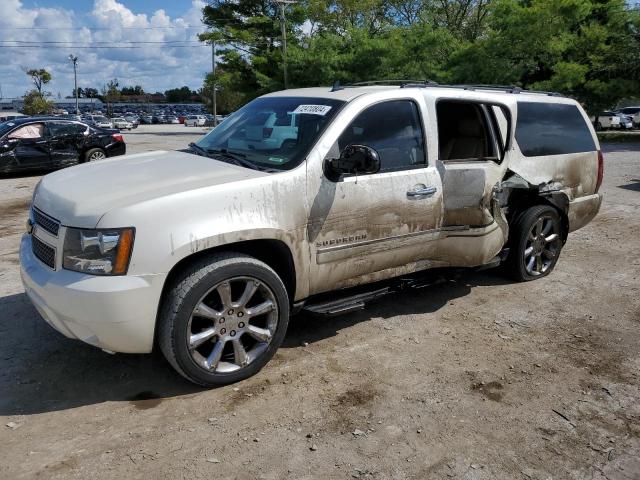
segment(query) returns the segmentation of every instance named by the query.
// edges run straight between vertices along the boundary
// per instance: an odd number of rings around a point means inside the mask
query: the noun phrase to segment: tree
[[[483,38],[460,49],[452,63],[453,78],[459,82],[513,84],[528,88],[559,91],[573,96],[585,104],[591,113],[613,106],[616,101],[637,91],[640,86],[640,58],[637,54],[639,42],[637,17],[625,8],[625,0],[602,0],[595,2],[584,0],[533,0],[526,2],[511,0],[498,0],[493,3],[489,26],[489,33]]]
[[[171,89],[164,92],[167,102],[174,103],[189,102],[193,101],[193,97],[197,95],[197,93],[192,91],[188,86],[182,86],[184,87]]]
[[[111,112],[111,104],[119,99],[121,95],[118,89],[119,83],[116,77],[115,79],[110,80],[101,88],[102,100],[107,103],[107,111],[110,116]]]
[[[52,80],[52,76],[47,70],[43,69],[30,69],[24,68],[25,72],[31,79],[34,85],[36,90],[41,97],[44,95],[43,88],[48,83]]]
[[[27,115],[37,115],[48,114],[52,112],[54,107],[54,103],[46,99],[36,88],[27,92],[24,97],[24,103],[23,112]]]
[[[136,85],[135,87],[124,87],[120,90],[120,94],[124,96],[141,96],[145,94],[144,90],[143,89],[140,85]]]
[[[512,84],[527,88],[559,91],[583,102],[590,112],[613,107],[623,98],[636,96],[640,88],[640,12],[620,0],[302,0],[286,9],[289,84],[296,87],[330,85],[335,79],[347,84],[359,81],[405,78],[450,83],[477,83]],[[216,41],[219,47],[219,74],[216,80],[220,92],[240,105],[257,96],[283,87],[280,19],[276,3],[259,0],[210,0],[203,10],[203,21],[212,31],[199,36],[202,41]],[[210,92],[211,75],[207,75],[203,89]]]
[[[99,94],[98,90],[94,88],[90,88],[88,87],[84,89],[84,94],[86,98],[97,98]]]

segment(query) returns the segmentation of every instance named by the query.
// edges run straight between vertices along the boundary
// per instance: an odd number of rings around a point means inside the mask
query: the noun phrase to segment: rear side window
[[[575,105],[531,102],[518,102],[518,112],[515,136],[521,151],[526,157],[549,155],[557,155],[595,151],[596,147],[590,131],[582,115]]]

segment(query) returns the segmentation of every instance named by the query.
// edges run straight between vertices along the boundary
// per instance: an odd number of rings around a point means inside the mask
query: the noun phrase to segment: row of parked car
[[[605,111],[596,116],[594,120],[594,127],[598,130],[605,130],[614,129],[625,130],[640,129],[640,106],[632,106],[613,111]]]

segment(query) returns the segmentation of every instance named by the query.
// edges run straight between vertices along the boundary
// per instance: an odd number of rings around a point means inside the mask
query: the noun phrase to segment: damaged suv
[[[578,102],[555,94],[485,86],[444,86],[406,83],[399,85],[377,85],[289,90],[269,94],[253,100],[192,146],[193,153],[157,151],[81,165],[45,176],[34,191],[28,233],[23,236],[20,252],[21,272],[27,294],[46,321],[63,334],[111,352],[145,353],[158,346],[175,369],[192,382],[207,386],[236,382],[257,373],[272,357],[285,336],[290,315],[302,309],[331,315],[362,307],[367,300],[388,292],[380,282],[436,267],[486,267],[505,263],[515,280],[526,281],[544,277],[553,270],[569,233],[586,225],[600,210],[603,161],[595,132]],[[287,141],[271,141],[277,124],[287,127]]]

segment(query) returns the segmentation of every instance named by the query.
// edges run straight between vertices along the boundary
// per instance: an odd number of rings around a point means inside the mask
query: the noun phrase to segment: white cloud
[[[54,94],[70,95],[73,88],[73,67],[67,56],[72,52],[78,56],[78,83],[80,87],[100,87],[112,78],[118,78],[121,86],[141,85],[148,91],[163,91],[169,88],[187,85],[195,89],[200,87],[205,73],[211,69],[211,54],[208,48],[200,46],[183,48],[154,44],[136,44],[137,48],[118,49],[112,48],[97,49],[63,48],[0,48],[0,84],[5,97],[22,95],[30,86],[21,67],[44,67],[52,73],[54,79],[46,88]],[[74,12],[60,8],[25,8],[20,0],[0,0],[0,40],[65,42],[101,44],[99,42],[124,42],[119,45],[131,45],[125,42],[181,42],[197,40],[197,33],[204,30],[201,20],[204,0],[194,0],[182,16],[171,18],[162,8],[149,15],[135,12],[126,6],[126,0],[95,0],[90,14],[80,16]]]

